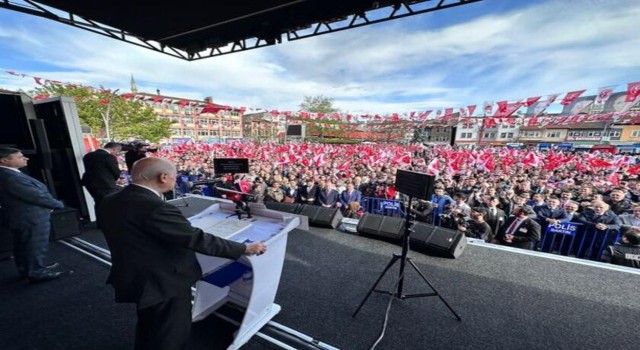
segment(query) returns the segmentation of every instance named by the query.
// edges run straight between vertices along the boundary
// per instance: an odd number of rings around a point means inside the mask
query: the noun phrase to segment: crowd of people
[[[176,163],[179,174],[205,179],[212,179],[225,174],[215,174],[213,158],[249,158],[250,164],[249,173],[227,178],[229,182],[242,183],[253,201],[309,204],[340,209],[345,217],[358,218],[363,214],[362,198],[375,198],[404,201],[403,195],[395,190],[395,177],[398,170],[425,172],[436,177],[433,198],[415,203],[412,210],[418,220],[462,231],[468,236],[496,243],[528,248],[538,247],[548,225],[563,222],[576,222],[589,229],[611,232],[622,232],[626,241],[638,242],[640,236],[640,192],[640,159],[634,156],[604,153],[574,152],[496,147],[469,149],[447,146],[401,145],[397,144],[333,145],[310,143],[277,144],[273,143],[235,142],[226,144],[186,144],[163,147],[155,155]]]
[[[262,144],[251,142],[235,142],[226,144],[186,144],[162,147],[150,155],[143,146],[130,148],[124,157],[119,157],[124,146],[113,142],[84,156],[85,173],[81,181],[95,201],[98,225],[105,235],[112,256],[112,267],[108,280],[116,291],[116,302],[135,303],[137,312],[136,349],[154,349],[170,343],[172,348],[183,348],[188,341],[191,322],[191,286],[202,274],[194,252],[234,259],[247,255],[261,255],[268,249],[263,242],[239,243],[214,237],[193,226],[176,207],[163,201],[163,194],[175,188],[177,179],[183,177],[225,184],[242,191],[255,202],[299,203],[340,209],[346,217],[359,218],[362,213],[361,203],[368,197],[403,203],[406,196],[395,189],[397,170],[424,172],[434,176],[433,195],[408,206],[417,220],[457,230],[472,238],[525,249],[573,249],[563,242],[540,242],[547,226],[573,221],[583,226],[582,237],[604,235],[605,239],[575,254],[640,269],[640,160],[634,156],[597,153],[520,150],[496,147],[473,149],[437,146],[387,144],[379,145],[329,145],[308,143]],[[13,259],[20,277],[30,283],[46,282],[63,276],[58,263],[47,263],[47,253],[51,211],[65,206],[50,194],[45,184],[21,172],[29,160],[17,149],[3,147],[0,152],[0,220],[9,227],[14,241]],[[249,158],[249,172],[233,175],[216,173],[212,160],[221,158]],[[130,171],[131,184],[123,188],[119,169]],[[622,233],[620,241],[614,244],[618,231]]]

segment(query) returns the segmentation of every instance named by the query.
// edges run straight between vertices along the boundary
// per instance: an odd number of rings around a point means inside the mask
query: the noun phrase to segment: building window
[[[588,131],[587,133],[588,134],[586,135],[590,137],[595,136],[595,132],[593,131]]]
[[[199,136],[208,136],[209,134],[210,133],[206,130],[199,130],[198,133]]]
[[[189,129],[185,129],[184,132],[184,136],[193,136],[194,134],[194,130]]]
[[[621,132],[618,130],[613,130],[615,131],[610,131],[608,136],[613,137],[620,137]]]
[[[526,131],[523,133],[523,137],[540,137],[540,132],[538,131]]]
[[[546,133],[546,137],[549,138],[556,138],[560,137],[560,131],[549,131]]]
[[[633,132],[632,130],[631,137],[640,137],[640,130],[634,130]]]

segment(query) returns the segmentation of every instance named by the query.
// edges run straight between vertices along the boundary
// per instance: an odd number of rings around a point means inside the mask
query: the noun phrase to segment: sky
[[[583,89],[594,95],[599,87],[617,85],[616,91],[624,91],[628,82],[640,81],[640,37],[637,24],[640,18],[640,0],[485,0],[480,2],[297,41],[191,62],[172,57],[49,20],[0,8],[0,88],[29,90],[36,86],[34,80],[6,74],[7,70],[51,80],[129,91],[129,82],[132,74],[141,92],[155,93],[158,88],[162,95],[201,100],[210,95],[216,103],[240,107],[297,112],[304,96],[323,95],[332,98],[340,112],[370,114],[403,113],[478,105],[478,111],[485,101],[515,100]]]

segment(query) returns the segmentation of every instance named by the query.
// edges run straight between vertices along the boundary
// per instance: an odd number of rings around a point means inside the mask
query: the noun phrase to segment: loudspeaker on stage
[[[458,258],[463,252],[467,244],[467,240],[463,233],[458,231],[444,228],[424,223],[416,223],[413,227],[414,231],[411,236],[411,248],[414,250],[426,253],[426,254],[446,257],[451,258]]]

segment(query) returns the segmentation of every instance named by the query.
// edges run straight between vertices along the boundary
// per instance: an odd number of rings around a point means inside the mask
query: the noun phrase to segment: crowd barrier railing
[[[547,225],[540,242],[533,243],[533,249],[538,251],[589,260],[599,261],[603,250],[609,245],[619,243],[621,238],[621,234],[619,230],[600,230],[593,228],[587,228],[583,224],[570,222]],[[441,226],[440,216],[433,214],[433,225],[437,226]]]
[[[620,241],[621,233],[617,230],[600,230],[593,228],[588,228],[581,224],[577,223],[566,222],[547,226],[539,246],[540,251],[568,256],[574,256],[581,259],[594,260],[598,261],[604,249],[608,246]]]
[[[400,201],[381,198],[371,197],[363,197],[360,202],[362,211],[369,213],[387,216],[403,217],[406,211],[404,204]]]

